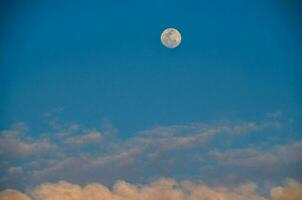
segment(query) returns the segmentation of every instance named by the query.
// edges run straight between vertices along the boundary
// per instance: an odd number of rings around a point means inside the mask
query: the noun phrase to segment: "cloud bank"
[[[257,192],[257,185],[253,183],[247,183],[237,187],[215,186],[208,186],[204,184],[188,181],[177,182],[173,179],[166,178],[162,178],[145,185],[136,185],[128,183],[124,181],[117,181],[111,189],[99,183],[90,183],[83,187],[63,181],[56,183],[44,183],[31,190],[26,194],[18,191],[9,189],[0,192],[0,200],[270,200],[297,200],[301,199],[302,193],[302,187],[301,183],[291,180],[287,181],[286,185],[282,187],[276,187],[271,189],[270,197],[265,197]]]
[[[104,127],[86,127],[77,123],[60,123],[56,121],[51,121],[50,128],[37,133],[32,131],[25,123],[20,123],[7,130],[0,131],[0,189],[11,188],[23,189],[47,182],[55,182],[63,180],[77,184],[88,184],[95,181],[100,181],[109,185],[113,185],[117,179],[135,183],[145,183],[151,180],[162,177],[172,177],[178,180],[188,179],[193,180],[202,180],[207,184],[218,184],[237,185],[249,181],[255,182],[259,185],[275,185],[288,177],[301,181],[302,158],[299,153],[302,149],[302,140],[297,137],[293,140],[287,130],[287,125],[274,117],[256,121],[219,121],[204,123],[200,122],[165,126],[158,126],[135,132],[129,137],[123,138],[117,129],[113,128],[108,121]]]

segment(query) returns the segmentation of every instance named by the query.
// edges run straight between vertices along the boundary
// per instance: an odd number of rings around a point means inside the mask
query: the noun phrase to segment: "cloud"
[[[179,149],[184,148],[190,148],[201,145],[204,145],[210,142],[215,136],[226,135],[242,135],[246,133],[251,133],[257,131],[274,128],[279,128],[279,124],[272,122],[263,122],[259,123],[253,122],[244,122],[243,121],[230,123],[231,122],[223,122],[213,125],[206,124],[202,123],[193,123],[185,125],[178,125],[164,126],[166,127],[159,126],[151,129],[138,132],[136,136],[124,142],[125,145],[132,146],[152,146],[152,148],[156,147],[156,149],[167,150]]]
[[[281,111],[277,111],[275,112],[267,113],[267,116],[273,119],[280,119],[282,117],[283,113]]]
[[[0,194],[0,200],[30,200],[32,199],[28,196],[27,195],[15,190],[7,189],[8,190],[1,191]]]
[[[93,144],[98,143],[102,140],[103,136],[102,135],[99,131],[95,130],[89,130],[91,131],[87,131],[87,133],[80,135],[68,137],[64,142],[66,144],[74,146],[80,146],[89,144]]]
[[[279,123],[271,120],[255,121],[222,121],[210,123],[192,123],[180,125],[158,126],[146,130],[140,131],[125,139],[116,137],[117,131],[108,121],[104,121],[100,129],[80,126],[82,125],[76,123],[60,124],[56,119],[56,126],[52,129],[39,134],[31,134],[28,127],[23,123],[16,125],[14,129],[0,132],[0,155],[5,162],[0,163],[0,168],[4,173],[0,175],[0,184],[4,186],[11,186],[19,173],[24,178],[15,183],[21,187],[27,184],[37,184],[47,181],[57,181],[62,179],[77,183],[87,183],[94,180],[104,180],[108,183],[112,183],[118,179],[123,179],[129,181],[148,180],[152,177],[171,176],[186,177],[188,169],[192,177],[198,175],[202,167],[215,160],[220,163],[235,162],[241,157],[247,162],[273,162],[275,154],[271,155],[271,150],[265,149],[264,155],[260,158],[261,152],[251,149],[245,150],[248,158],[242,156],[241,150],[232,157],[233,152],[225,152],[218,148],[208,156],[207,152],[212,149],[211,144],[215,144],[216,140],[237,140],[251,134],[267,130],[272,131],[280,128]],[[280,146],[278,151],[285,155],[290,151]],[[290,155],[294,154],[295,150],[291,150]],[[291,156],[285,156],[288,160]],[[295,160],[294,155],[291,160]]]
[[[8,155],[10,156],[17,157],[22,157],[28,155],[32,153],[34,144],[33,144],[29,142],[22,141],[19,136],[17,132],[9,131],[3,131],[1,132],[0,145],[0,153],[1,157]]]
[[[22,174],[23,172],[23,171],[22,167],[10,167],[8,170],[9,173],[12,174],[17,174],[15,175],[19,174]]]
[[[299,183],[293,180],[288,181],[286,185],[282,187],[276,187],[271,189],[271,197],[265,197],[257,192],[257,185],[253,183],[247,183],[236,187],[232,187],[220,185],[214,186],[210,186],[200,183],[189,181],[185,181],[177,182],[173,179],[167,178],[162,178],[145,185],[137,185],[122,181],[117,181],[111,189],[102,184],[96,183],[90,183],[83,187],[65,181],[61,181],[56,183],[45,183],[38,186],[31,190],[26,194],[13,190],[5,190],[0,193],[0,200],[143,200],[214,200],[218,199],[229,200],[298,200],[302,195],[302,185]]]
[[[295,164],[299,163],[302,164],[302,157],[300,153],[302,150],[302,141],[296,141],[288,144],[278,145],[269,148],[271,149],[265,149],[257,147],[251,147],[239,149],[233,149],[222,152],[214,150],[209,152],[209,156],[213,158],[223,165],[234,165],[242,167],[272,167],[278,165],[284,165]]]
[[[146,170],[146,167],[156,169],[160,176],[166,176],[165,172],[172,173],[176,170],[184,169],[184,162],[192,166],[197,164],[197,157],[201,159],[201,155],[194,152],[185,156],[181,153],[197,147],[207,147],[207,145],[216,135],[231,134],[236,134],[255,130],[255,126],[258,129],[263,126],[256,123],[246,122],[248,123],[240,122],[241,123],[227,124],[223,123],[218,125],[212,126],[200,123],[194,123],[186,125],[175,125],[163,127],[157,127],[152,129],[139,132],[135,136],[123,141],[117,141],[106,143],[105,137],[101,144],[103,148],[96,153],[88,152],[83,149],[76,154],[67,155],[67,153],[55,161],[34,169],[34,178],[41,180],[46,180],[50,177],[63,177],[66,179],[75,181],[74,176],[70,172],[77,174],[86,174],[89,178],[88,174],[97,169],[99,170],[98,177],[102,178],[107,177],[106,180],[110,182],[117,178],[127,178],[131,171],[139,171],[140,175],[137,173],[133,176],[144,176],[147,180],[150,175]],[[69,146],[80,146],[88,141],[95,142],[95,139],[91,140],[86,140],[88,134],[77,135],[69,134],[60,140],[65,144],[69,143]],[[64,146],[60,153],[67,151],[69,147]],[[77,165],[77,170],[72,167]],[[101,137],[101,135],[96,134],[97,137]],[[73,169],[67,171],[66,169]]]
[[[302,187],[301,183],[298,182],[294,180],[289,180],[288,183],[287,187],[277,187],[272,189],[271,191],[271,195],[273,200],[296,200],[301,199],[302,195]]]
[[[21,158],[34,155],[38,155],[48,151],[54,148],[55,145],[49,143],[48,139],[38,139],[34,140],[33,138],[27,137],[25,135],[18,131],[10,130],[12,131],[4,131],[0,132],[0,157],[4,157],[9,159],[16,158]]]

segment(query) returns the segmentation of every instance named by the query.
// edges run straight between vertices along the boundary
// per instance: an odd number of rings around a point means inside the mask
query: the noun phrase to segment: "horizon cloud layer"
[[[83,187],[65,181],[61,181],[56,183],[44,183],[30,190],[26,194],[16,190],[8,189],[0,192],[0,200],[143,200],[216,200],[220,199],[227,200],[297,200],[302,197],[302,184],[294,180],[288,180],[285,186],[275,187],[271,189],[269,197],[265,197],[257,192],[257,185],[251,182],[235,187],[230,187],[221,185],[213,186],[208,186],[204,184],[190,181],[185,181],[177,182],[173,179],[167,178],[162,178],[145,185],[137,185],[128,183],[124,181],[117,181],[111,189],[100,183],[90,183]]]

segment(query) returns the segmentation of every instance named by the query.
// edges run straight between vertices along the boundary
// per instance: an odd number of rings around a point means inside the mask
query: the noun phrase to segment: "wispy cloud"
[[[172,176],[176,173],[180,178],[189,168],[192,176],[200,177],[199,169],[214,163],[220,170],[218,166],[240,163],[246,168],[250,165],[286,162],[293,165],[298,161],[296,153],[298,149],[291,149],[289,142],[282,145],[262,149],[249,147],[240,149],[230,146],[229,151],[216,145],[216,150],[210,145],[220,138],[231,141],[268,131],[279,130],[282,126],[281,121],[266,119],[262,121],[222,121],[214,123],[193,123],[180,125],[158,126],[137,132],[131,137],[123,140],[117,137],[117,129],[113,128],[110,122],[106,122],[104,128],[99,129],[84,127],[77,123],[63,124],[56,122],[57,126],[53,130],[49,130],[35,137],[28,132],[28,127],[23,123],[10,130],[2,131],[0,135],[0,154],[5,160],[0,166],[4,172],[1,184],[5,186],[5,180],[15,178],[17,174],[24,178],[18,183],[26,186],[30,177],[31,184],[41,183],[45,181],[63,179],[79,183],[99,179],[111,183],[117,179],[136,180],[147,180],[155,176]],[[284,154],[283,158],[278,157],[277,154]],[[291,161],[285,160],[291,158]]]
[[[259,147],[253,147],[238,149],[233,149],[222,152],[216,151],[209,151],[209,155],[220,163],[226,165],[233,165],[251,167],[276,167],[276,165],[284,165],[295,164],[299,163],[302,164],[302,156],[300,153],[302,150],[302,141],[297,141],[288,144],[278,145],[273,146],[268,149],[264,149]]]
[[[2,131],[0,134],[0,156],[3,160],[3,158],[9,159],[18,158],[22,158],[34,155],[39,155],[49,151],[55,148],[55,145],[50,143],[48,139],[47,138],[37,139],[25,136],[23,133],[16,130],[11,130],[13,131],[8,130],[10,131]]]
[[[83,134],[75,136],[71,136],[69,137],[64,141],[63,142],[68,145],[79,146],[90,144],[99,143],[102,139],[103,138],[102,133],[96,130],[89,130],[84,134]]]

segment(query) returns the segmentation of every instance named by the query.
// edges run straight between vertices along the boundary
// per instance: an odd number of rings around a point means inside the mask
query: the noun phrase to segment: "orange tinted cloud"
[[[7,189],[8,190],[1,191],[0,194],[0,200],[30,200],[32,199],[28,196],[27,195],[15,190]]]
[[[91,183],[83,187],[63,181],[56,183],[45,183],[38,186],[27,194],[24,194],[15,190],[5,190],[0,193],[0,200],[214,200],[218,199],[229,200],[266,200],[270,199],[275,200],[298,200],[302,195],[302,185],[294,180],[290,180],[285,187],[276,187],[271,190],[271,198],[267,198],[257,193],[257,188],[255,183],[248,183],[235,188],[231,188],[224,186],[216,186],[210,187],[206,185],[189,181],[177,182],[172,179],[162,178],[144,186],[131,184],[124,181],[119,181],[113,186],[112,190],[102,184],[96,183]]]

